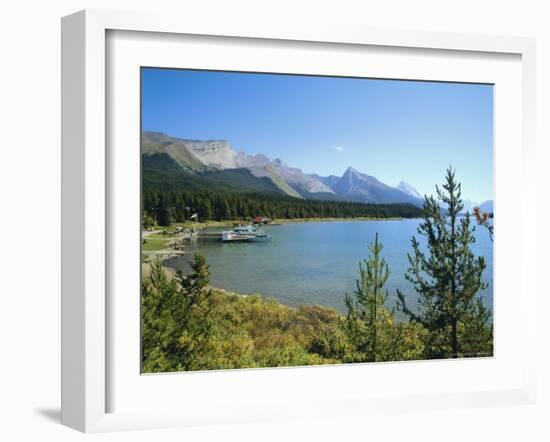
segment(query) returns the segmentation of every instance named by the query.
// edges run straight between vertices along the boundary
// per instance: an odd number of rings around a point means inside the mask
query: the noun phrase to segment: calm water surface
[[[211,282],[213,286],[245,294],[256,293],[275,298],[286,305],[317,304],[336,308],[342,312],[346,311],[343,300],[345,292],[353,292],[358,274],[358,262],[368,256],[367,245],[374,241],[376,231],[384,247],[382,254],[389,265],[391,274],[386,286],[389,292],[389,306],[395,305],[397,287],[404,292],[410,305],[414,307],[417,296],[409,282],[405,280],[404,274],[408,266],[406,253],[411,251],[410,240],[413,235],[422,240],[416,231],[421,219],[407,220],[320,222],[297,223],[278,226],[264,226],[263,230],[272,235],[273,241],[269,243],[226,243],[204,240],[189,245],[190,252],[197,251],[204,255],[211,269]],[[473,246],[474,254],[486,257],[487,267],[484,273],[484,279],[490,286],[481,293],[486,306],[492,309],[493,248],[487,230],[477,227],[476,232],[477,241]],[[189,256],[180,256],[167,261],[168,266],[187,271]],[[210,231],[222,231],[218,228]]]

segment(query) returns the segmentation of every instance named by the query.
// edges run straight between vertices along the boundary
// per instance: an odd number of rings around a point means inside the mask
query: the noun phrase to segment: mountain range
[[[204,186],[242,192],[271,192],[283,194],[298,198],[330,200],[341,200],[380,204],[405,203],[422,206],[423,197],[413,186],[401,180],[396,188],[383,183],[373,176],[368,175],[350,167],[340,176],[331,175],[325,176],[304,173],[301,169],[289,166],[280,159],[271,159],[261,154],[252,155],[235,151],[226,140],[196,140],[176,138],[157,132],[142,132],[142,161],[144,188],[156,188],[168,185],[190,189],[200,189]],[[492,210],[492,201],[484,203],[487,207],[489,202]]]

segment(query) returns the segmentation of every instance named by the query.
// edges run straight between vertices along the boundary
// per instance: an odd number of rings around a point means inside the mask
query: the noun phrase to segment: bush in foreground
[[[346,328],[346,318],[334,309],[313,305],[305,305],[294,308],[283,305],[276,301],[253,295],[245,296],[208,288],[208,267],[202,257],[195,256],[193,274],[169,278],[159,261],[153,264],[150,272],[142,285],[142,371],[153,372],[315,365],[366,361],[357,357],[358,352]],[[418,359],[421,344],[418,325],[398,322],[388,317],[388,325],[399,338],[399,345],[393,345],[391,350],[382,350],[386,356],[380,360],[397,360]]]

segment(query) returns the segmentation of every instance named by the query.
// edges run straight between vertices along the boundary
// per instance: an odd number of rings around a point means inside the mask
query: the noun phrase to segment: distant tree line
[[[398,204],[371,204],[347,201],[317,200],[303,199],[270,193],[250,194],[227,193],[214,191],[187,192],[183,191],[144,191],[142,195],[143,213],[144,222],[167,226],[174,222],[182,222],[190,219],[192,215],[196,213],[200,221],[245,219],[257,216],[265,216],[273,219],[320,218],[340,217],[345,218],[363,217],[384,218],[400,217],[405,218],[420,217],[421,209],[411,204],[406,203]]]

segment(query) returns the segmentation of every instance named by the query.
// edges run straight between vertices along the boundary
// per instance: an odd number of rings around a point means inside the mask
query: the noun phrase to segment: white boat
[[[256,231],[256,235],[250,238],[249,241],[254,242],[269,242],[272,240],[271,235],[268,234],[261,230]]]
[[[251,225],[236,227],[232,230],[222,232],[222,242],[252,242],[271,241],[271,236],[263,231],[256,228]]]

